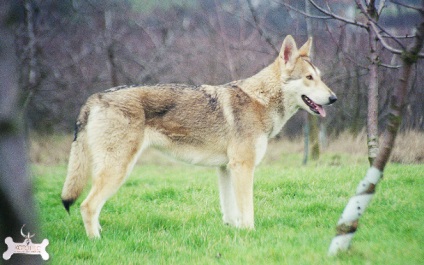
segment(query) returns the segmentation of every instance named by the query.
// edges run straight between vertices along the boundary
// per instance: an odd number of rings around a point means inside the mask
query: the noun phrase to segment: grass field
[[[99,219],[103,228],[102,239],[91,241],[86,237],[78,207],[85,195],[76,202],[69,217],[61,205],[60,194],[66,172],[66,165],[47,165],[33,164],[32,169],[43,237],[48,238],[50,243],[47,249],[50,255],[49,264],[280,264],[424,264],[424,165],[389,164],[385,172],[385,177],[378,187],[376,196],[361,220],[350,251],[335,257],[327,257],[327,249],[335,232],[335,225],[343,209],[368,167],[366,157],[340,154],[324,154],[318,162],[312,162],[305,166],[301,165],[302,158],[299,153],[271,152],[272,159],[268,159],[257,168],[255,179],[255,219],[256,229],[252,231],[239,230],[223,225],[221,218],[216,173],[214,169],[151,161],[147,161],[136,166],[132,174],[118,193],[107,202]]]

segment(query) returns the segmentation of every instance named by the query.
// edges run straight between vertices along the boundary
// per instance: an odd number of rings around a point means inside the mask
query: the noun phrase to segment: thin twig
[[[375,21],[371,19],[370,21],[375,31],[376,31],[376,27],[377,28],[382,32],[386,34],[392,39],[404,50],[406,49],[405,45],[396,38],[389,32],[384,28],[381,26]]]
[[[366,17],[371,27],[379,38],[380,40],[381,33],[380,35],[380,31],[385,33],[386,34],[398,44],[402,49],[402,50],[406,50],[406,48],[402,42],[401,42],[397,39],[389,32],[384,28],[377,23],[368,13],[363,4],[363,3],[358,0],[355,0],[355,2],[362,12]],[[392,47],[386,42],[382,45],[387,49],[397,54],[402,51]]]
[[[386,68],[393,69],[399,69],[403,66],[399,65],[392,65],[381,63],[380,62],[379,66],[382,66]]]
[[[254,23],[255,23],[256,27],[255,27],[259,33],[260,35],[264,37],[266,42],[271,46],[277,56],[279,53],[279,51],[276,46],[272,43],[271,38],[268,34],[265,33],[259,25],[259,21],[258,20],[256,11],[253,7],[251,0],[246,0],[250,11],[252,15]]]
[[[358,67],[369,70],[369,68],[365,66],[361,65],[361,64],[351,57],[349,53],[343,51],[343,49],[340,45],[335,39],[332,32],[331,32],[330,28],[329,28],[327,23],[325,23],[327,32],[329,33],[330,37],[333,42],[341,52],[344,56],[345,58]]]
[[[371,23],[372,27],[372,28],[375,32],[377,37],[383,46],[385,48],[391,52],[395,54],[397,54],[402,55],[406,49],[406,48],[402,50],[396,49],[394,48],[386,42],[383,36],[382,37],[377,27],[374,23]],[[424,53],[418,53],[414,56],[417,56],[417,58],[424,58]],[[390,38],[393,39],[395,38]]]
[[[335,14],[332,12],[321,7],[316,3],[312,0],[309,0],[310,3],[317,9],[321,12],[333,18],[334,19],[344,22],[348,24],[354,25],[363,28],[367,29],[368,27],[368,26],[357,21],[356,20],[354,21],[348,19]]]
[[[405,49],[403,45],[402,46],[402,50],[401,50],[394,48],[386,42],[386,40],[381,36],[380,32],[375,23],[370,23],[373,31],[375,32],[377,37],[380,41],[384,48],[385,48],[391,52],[395,54],[402,54],[402,53]],[[392,36],[391,39],[394,39]]]
[[[424,8],[411,5],[403,3],[397,2],[399,1],[391,0],[391,2],[398,5],[403,7],[412,9],[417,11],[423,14],[424,14]]]
[[[389,38],[404,39],[411,39],[416,37],[416,35],[409,35],[405,34],[407,35],[398,36],[392,35],[393,36],[384,35],[380,35],[384,38]]]
[[[377,14],[380,16],[385,6],[385,2],[386,2],[385,0],[381,0],[379,4],[379,6],[377,10]]]
[[[290,5],[284,2],[281,2],[279,3],[285,6],[291,10],[295,11],[295,12],[300,14],[306,17],[316,19],[323,19],[325,20],[330,19],[334,19],[333,17],[329,16],[318,16],[309,14]]]

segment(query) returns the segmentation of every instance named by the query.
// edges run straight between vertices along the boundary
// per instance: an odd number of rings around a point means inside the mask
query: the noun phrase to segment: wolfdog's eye
[[[312,75],[308,75],[305,77],[309,80],[313,80],[313,79]]]

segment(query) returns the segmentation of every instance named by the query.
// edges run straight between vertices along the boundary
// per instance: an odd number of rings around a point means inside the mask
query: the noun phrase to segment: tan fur
[[[270,65],[252,77],[219,86],[191,86],[170,84],[153,86],[117,87],[91,96],[81,110],[77,123],[76,138],[72,145],[67,177],[62,192],[62,200],[67,209],[79,196],[90,174],[93,178],[91,191],[81,205],[81,212],[88,237],[100,237],[99,215],[102,207],[108,198],[114,194],[126,179],[138,157],[145,148],[153,147],[186,162],[201,165],[218,167],[220,198],[224,222],[240,228],[254,228],[253,191],[254,168],[259,164],[265,153],[268,139],[276,135],[288,119],[300,108],[313,113],[300,96],[305,95],[318,104],[330,104],[330,97],[335,97],[329,88],[321,81],[318,70],[309,62],[310,40],[298,50],[292,36],[287,36],[283,43],[279,57]],[[307,79],[306,75],[311,75],[312,80]]]

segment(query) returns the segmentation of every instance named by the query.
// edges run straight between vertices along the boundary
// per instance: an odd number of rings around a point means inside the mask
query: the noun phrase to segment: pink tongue
[[[316,109],[319,113],[321,116],[321,117],[325,117],[326,115],[326,113],[323,107],[319,105],[316,105]]]

